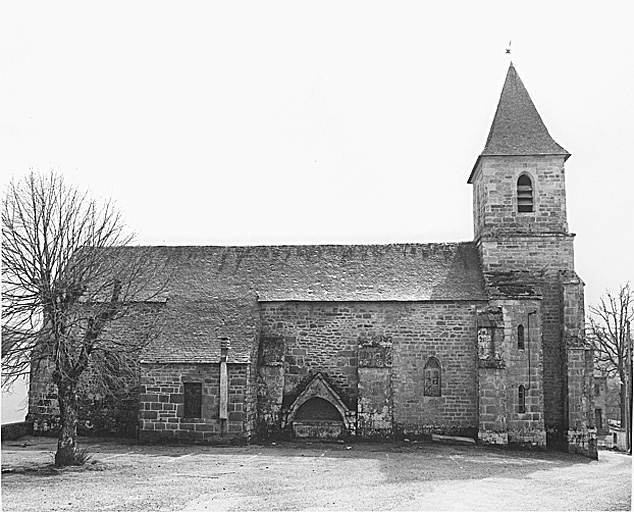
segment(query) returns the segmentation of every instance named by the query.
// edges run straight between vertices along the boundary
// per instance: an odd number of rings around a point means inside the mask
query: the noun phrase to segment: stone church
[[[144,441],[177,440],[216,442],[284,438],[359,439],[411,439],[437,434],[467,435],[482,443],[553,447],[597,457],[593,412],[593,357],[584,337],[584,285],[574,270],[573,240],[567,224],[564,164],[570,154],[552,139],[515,69],[511,63],[486,143],[467,179],[473,188],[473,242],[403,244],[228,247],[153,247],[152,252],[170,262],[171,281],[164,300],[156,306],[165,320],[161,333],[141,355],[142,373],[138,397],[134,399],[138,437]],[[30,416],[38,422],[37,378],[32,384]]]

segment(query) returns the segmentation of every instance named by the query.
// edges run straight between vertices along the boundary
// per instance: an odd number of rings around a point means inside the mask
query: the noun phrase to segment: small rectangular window
[[[184,383],[184,416],[188,418],[198,418],[202,417],[202,383]]]

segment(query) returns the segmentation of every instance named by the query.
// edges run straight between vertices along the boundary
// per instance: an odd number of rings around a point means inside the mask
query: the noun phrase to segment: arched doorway
[[[345,438],[353,433],[351,420],[354,415],[322,375],[318,372],[300,393],[286,412],[282,426],[291,430],[294,437],[299,438],[337,439]]]

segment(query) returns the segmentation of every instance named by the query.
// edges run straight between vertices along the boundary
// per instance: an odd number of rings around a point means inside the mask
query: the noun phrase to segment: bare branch
[[[629,367],[632,363],[631,342],[628,338],[628,325],[634,318],[634,293],[629,282],[620,287],[618,293],[614,294],[608,291],[601,299],[598,305],[589,308],[590,314],[588,325],[588,336],[593,342],[595,358],[595,367],[609,376],[618,377],[621,384],[621,418],[625,418],[626,404],[624,389],[628,380]]]
[[[146,249],[129,247],[133,236],[126,232],[122,217],[112,202],[99,203],[65,182],[58,173],[39,175],[33,172],[21,181],[13,181],[8,185],[2,210],[2,376],[4,386],[29,373],[31,367],[53,363],[53,379],[59,390],[60,407],[62,414],[72,410],[71,404],[62,404],[63,395],[72,401],[77,386],[89,368],[90,377],[86,380],[111,384],[135,375],[135,362],[138,351],[156,335],[156,329],[149,329],[127,345],[121,340],[114,341],[109,325],[134,312],[140,325],[158,325],[157,306],[160,297],[166,284],[164,263],[148,257]],[[156,302],[154,307],[136,305]],[[146,321],[137,317],[148,316]]]

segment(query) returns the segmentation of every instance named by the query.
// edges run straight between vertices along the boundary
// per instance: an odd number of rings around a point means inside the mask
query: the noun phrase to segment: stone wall
[[[359,380],[358,390],[357,433],[361,438],[378,439],[390,438],[394,435],[393,412],[392,369],[392,344],[390,339],[388,342],[359,346],[359,366],[358,370]]]
[[[509,438],[507,428],[507,416],[508,404],[507,381],[504,368],[491,365],[487,366],[483,364],[479,369],[478,383],[479,395],[479,424],[478,437],[479,441],[485,444],[508,444]]]
[[[318,302],[262,302],[261,307],[262,339],[279,340],[281,353],[277,360],[277,368],[269,362],[259,376],[267,382],[259,386],[259,390],[268,390],[261,399],[272,421],[277,421],[276,415],[296,397],[311,375],[321,372],[326,376],[348,408],[361,414],[361,423],[369,437],[388,434],[391,416],[393,434],[413,436],[435,432],[475,434],[477,428],[475,303],[461,302],[356,302],[340,303]],[[438,358],[441,368],[441,396],[424,396],[424,366],[430,357]],[[363,348],[371,345],[389,347],[391,364],[359,365],[360,357],[364,358]],[[283,403],[279,404],[279,392],[283,395]],[[379,387],[392,384],[387,391]],[[280,391],[282,372],[284,384]]]
[[[139,387],[134,387],[128,394],[117,399],[96,397],[84,388],[80,388],[78,434],[83,435],[110,435],[130,437],[139,437],[142,441],[167,440],[205,442],[222,442],[233,438],[250,439],[254,434],[256,400],[255,393],[249,391],[255,388],[250,366],[246,364],[228,364],[228,420],[221,420],[218,416],[220,385],[219,364],[155,364],[142,366],[143,370]],[[44,363],[38,371],[34,371],[31,381],[29,397],[29,421],[33,421],[33,432],[38,435],[57,435],[60,423],[56,390],[50,379],[51,368]],[[183,418],[184,386],[185,382],[199,382],[203,385],[201,418]]]
[[[90,369],[83,374],[78,388],[78,434],[89,436],[107,436],[136,437],[138,420],[138,396],[136,392],[136,382],[129,381],[129,385],[118,390],[114,390],[106,395],[94,392],[90,385]],[[52,380],[53,365],[44,359],[37,367],[32,367],[29,385],[29,412],[26,418],[33,423],[33,432],[37,435],[57,435],[61,425],[57,389]]]
[[[546,446],[546,439],[543,410],[542,353],[541,347],[540,300],[496,300],[488,307],[479,311],[478,318],[479,362],[479,437],[482,442],[496,444],[515,444],[535,446]],[[519,394],[520,385],[524,392],[525,409],[520,411]],[[523,346],[519,344],[519,326],[522,326]]]
[[[558,233],[568,234],[566,212],[564,156],[502,156],[490,157],[480,159],[479,167],[473,177],[474,188],[473,201],[475,241],[482,237],[510,234]],[[533,185],[534,212],[518,212],[517,203],[517,181],[522,174],[529,175]]]
[[[552,444],[556,445],[561,443],[565,434],[565,353],[562,333],[563,315],[563,289],[560,276],[562,271],[572,271],[574,266],[573,236],[559,236],[511,237],[501,236],[496,238],[482,239],[478,243],[482,256],[485,274],[509,270],[524,270],[537,288],[542,297],[540,314],[542,331],[544,409],[546,427]]]
[[[563,294],[562,309],[564,342],[566,347],[566,367],[567,371],[566,392],[567,397],[566,412],[566,440],[569,451],[583,454],[592,458],[597,458],[596,430],[594,412],[594,360],[592,347],[585,339],[584,285],[574,272],[562,273]]]
[[[280,353],[280,360],[263,360],[257,370],[257,424],[256,433],[259,439],[274,438],[279,437],[281,433],[282,409],[285,374],[284,367],[284,362]],[[267,344],[267,340],[262,340],[261,345]]]
[[[502,308],[489,306],[477,309],[478,361],[478,438],[480,442],[487,444],[508,444],[507,417],[508,404],[506,364],[503,355],[505,348],[504,337],[505,333],[504,324],[504,317]]]
[[[475,241],[478,245],[485,274],[506,271],[527,271],[543,298],[542,313],[545,420],[553,444],[561,443],[565,435],[565,360],[566,356],[562,333],[563,315],[560,271],[574,271],[573,235],[568,232],[566,207],[564,156],[500,156],[496,157],[482,157],[473,176],[474,191],[473,200]],[[532,180],[534,212],[517,212],[517,180],[523,174],[528,175]]]
[[[567,372],[568,382],[567,391],[568,395],[566,440],[568,451],[574,453],[578,453],[594,459],[598,459],[596,432],[594,425],[594,412],[593,401],[591,397],[594,379],[592,373],[594,360],[592,351],[581,347],[574,347],[567,350]]]
[[[533,294],[541,296],[541,328],[542,332],[544,421],[550,444],[564,448],[586,443],[580,450],[590,450],[586,445],[591,442],[592,397],[580,382],[592,377],[591,367],[582,370],[581,357],[569,351],[569,340],[580,334],[570,334],[569,319],[574,317],[577,331],[583,331],[583,289],[572,291],[566,282],[574,273],[573,235],[568,232],[566,206],[564,156],[487,156],[480,159],[471,181],[474,185],[473,203],[475,240],[481,255],[483,270],[488,280],[497,273],[523,271],[535,289]],[[533,191],[533,212],[518,212],[517,181],[523,173],[531,178]],[[509,424],[509,435],[515,429]]]
[[[393,381],[395,427],[405,435],[411,436],[426,435],[433,433],[450,433],[475,435],[477,427],[477,371],[474,362],[477,356],[476,342],[477,338],[475,315],[475,305],[463,303],[427,303],[423,304],[412,304],[407,313],[407,322],[400,326],[394,338]],[[441,397],[424,396],[424,367],[430,357],[437,357],[441,367]]]
[[[507,424],[509,435],[509,443],[546,446],[546,437],[544,419],[543,376],[543,361],[541,320],[543,313],[540,300],[508,300],[496,302],[502,308],[504,317],[504,339],[502,353],[506,363],[507,379]],[[525,413],[518,410],[518,386],[523,386],[525,390]],[[524,329],[524,349],[518,347],[518,328],[521,324]]]
[[[203,442],[221,442],[235,438],[248,439],[248,435],[252,428],[248,423],[245,409],[246,397],[248,392],[249,370],[247,364],[228,364],[228,419],[224,420],[219,417],[220,398],[220,364],[180,364],[144,364],[139,397],[140,403],[139,415],[140,441],[169,440]],[[202,413],[200,418],[184,418],[184,388],[185,383],[202,383]]]
[[[574,235],[549,235],[523,236],[507,236],[503,235],[493,238],[482,239],[477,243],[481,255],[484,272],[492,272],[504,270],[527,270],[537,273],[545,270],[568,271],[574,270]]]
[[[244,390],[244,437],[249,440],[257,437],[258,401],[258,344],[253,342],[250,356],[250,363],[245,365],[247,374],[246,379],[246,384]]]
[[[105,341],[106,350],[100,350],[100,342],[97,342],[96,349],[92,352],[88,368],[80,375],[77,386],[78,404],[78,433],[82,435],[136,437],[138,425],[138,375],[129,369],[135,366],[121,361],[121,355]],[[47,360],[41,360],[39,364],[32,366],[29,387],[29,412],[28,417],[34,424],[34,433],[56,435],[60,426],[59,407],[56,387],[53,382],[52,375],[55,366]],[[135,346],[142,346],[151,342],[157,335],[160,325],[159,319],[164,303],[135,303],[135,305],[120,312],[121,316],[107,323],[101,335],[103,340],[116,340],[122,344],[129,343]],[[81,304],[80,313],[94,313],[88,305]],[[127,353],[132,359],[139,354]],[[81,335],[81,331],[73,334]],[[78,351],[72,356],[77,357]]]
[[[37,366],[32,366],[30,375],[28,401],[29,399],[28,413],[26,419],[33,422],[33,430],[35,435],[56,435],[61,425],[59,415],[59,405],[57,399],[57,390],[52,381],[52,373],[55,367],[47,360],[40,360]]]

